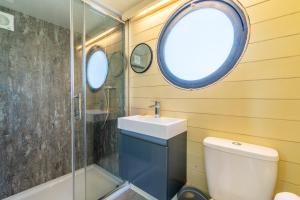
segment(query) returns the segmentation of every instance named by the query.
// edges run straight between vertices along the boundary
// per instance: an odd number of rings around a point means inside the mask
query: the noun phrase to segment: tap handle
[[[158,101],[154,101],[154,104],[149,106],[149,108],[156,107],[160,107],[160,102]]]

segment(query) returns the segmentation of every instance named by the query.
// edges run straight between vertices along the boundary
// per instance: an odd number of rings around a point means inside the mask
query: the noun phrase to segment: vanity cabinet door
[[[163,200],[167,199],[167,173],[168,147],[158,144],[147,141],[120,133],[119,136],[119,167],[120,175],[123,179],[127,180],[141,189],[150,194],[158,199]]]

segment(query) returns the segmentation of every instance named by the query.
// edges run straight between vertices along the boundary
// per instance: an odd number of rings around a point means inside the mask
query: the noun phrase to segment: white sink
[[[131,116],[118,118],[118,128],[121,129],[134,132],[167,140],[177,135],[186,131],[187,129],[187,119],[169,118],[164,117],[156,118],[153,116],[145,116],[137,115],[135,116]]]

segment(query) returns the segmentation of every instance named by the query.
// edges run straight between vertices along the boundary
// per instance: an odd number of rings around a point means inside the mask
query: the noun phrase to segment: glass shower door
[[[118,165],[117,142],[117,117],[125,115],[124,106],[124,69],[125,65],[124,54],[124,25],[111,17],[100,12],[89,5],[78,0],[74,0],[73,16],[74,34],[74,83],[73,87],[74,91],[73,105],[74,109],[74,147],[74,177],[75,199],[96,200],[105,196],[120,186],[124,182],[119,178]]]

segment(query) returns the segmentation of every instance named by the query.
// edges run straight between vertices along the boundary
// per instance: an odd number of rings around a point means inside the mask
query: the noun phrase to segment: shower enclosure
[[[125,66],[126,62],[124,58],[124,24],[114,16],[108,15],[109,11],[92,1],[70,0],[1,0],[0,5],[0,153],[0,199],[24,199],[88,200],[97,200],[109,194],[124,183],[118,176],[117,133],[117,117],[125,115]],[[99,88],[95,89],[88,83],[87,66],[91,59],[91,53],[95,49],[101,49],[103,59],[107,61],[107,73],[103,77],[103,63],[94,58],[93,66],[100,69],[94,73],[92,78],[104,77],[103,83]]]

